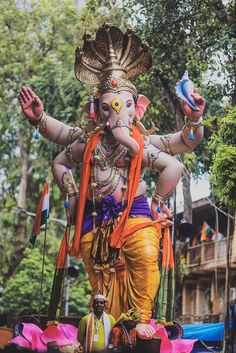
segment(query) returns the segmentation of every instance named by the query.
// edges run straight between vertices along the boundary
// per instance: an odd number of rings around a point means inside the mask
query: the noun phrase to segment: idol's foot
[[[145,340],[151,340],[155,334],[155,330],[150,324],[139,323],[136,327],[136,333],[139,338]]]

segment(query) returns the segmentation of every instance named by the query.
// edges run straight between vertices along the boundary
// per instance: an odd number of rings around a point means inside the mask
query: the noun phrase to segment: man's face
[[[102,299],[95,299],[93,302],[93,307],[95,315],[97,315],[98,316],[103,314],[104,309],[105,305],[105,301]]]

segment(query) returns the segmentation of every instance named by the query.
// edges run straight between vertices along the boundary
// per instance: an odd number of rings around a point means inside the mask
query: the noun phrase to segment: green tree
[[[42,264],[40,260],[41,258],[39,249],[28,249],[30,248],[24,250],[24,259],[21,261],[18,272],[9,279],[0,299],[0,307],[1,313],[9,314],[15,318],[20,315],[25,314],[36,314],[40,312],[40,293]],[[42,291],[42,303],[41,312],[46,314],[49,301],[54,269],[54,264],[46,255],[45,259],[44,276]]]
[[[89,281],[88,276],[85,272],[85,270],[84,265],[82,261],[79,261],[79,268],[80,270],[78,278],[71,284],[70,288],[69,311],[69,315],[76,315],[83,316],[87,314],[89,309],[89,302],[91,298],[91,287]]]
[[[211,136],[211,148],[214,152],[213,163],[211,167],[211,171],[212,173],[210,179],[213,185],[214,190],[219,198],[220,202],[226,205],[230,208],[235,211],[236,209],[236,190],[235,186],[236,184],[236,107],[232,107],[228,112],[224,118],[220,121],[219,132]]]
[[[3,253],[7,261],[0,271],[0,277],[3,284],[19,265],[30,230],[30,223],[24,210],[35,211],[44,181],[51,175],[51,163],[54,156],[60,152],[60,148],[42,139],[37,142],[33,139],[34,130],[23,117],[17,101],[17,96],[22,85],[26,85],[32,87],[42,100],[46,111],[52,116],[73,126],[77,124],[83,113],[83,105],[87,102],[89,89],[76,80],[73,73],[74,53],[76,47],[82,45],[82,38],[85,30],[93,32],[96,28],[109,18],[115,23],[119,23],[121,15],[115,10],[111,14],[106,6],[101,7],[93,6],[94,2],[89,0],[84,8],[72,0],[26,1],[22,2],[10,0],[6,6],[5,2],[0,1],[0,48],[1,62],[0,76],[2,84],[0,88],[0,131],[2,137],[0,147],[1,178],[0,195],[1,213],[0,226],[7,225],[4,229],[4,237],[0,234],[0,253]],[[64,218],[63,201],[57,186],[52,181],[51,186],[51,216]],[[61,235],[61,230],[59,226],[50,226],[47,233]],[[20,212],[9,215],[16,206]]]
[[[207,107],[204,118],[211,116],[218,116],[222,114],[223,97],[226,90],[226,85],[217,83],[212,79],[217,76],[227,77],[226,81],[236,76],[232,71],[232,61],[234,50],[231,43],[235,43],[233,36],[235,24],[234,0],[224,3],[218,0],[210,1],[193,1],[187,0],[181,1],[177,0],[171,1],[137,0],[139,1],[125,0],[124,4],[127,11],[127,20],[130,24],[135,26],[142,36],[146,38],[153,55],[153,67],[146,77],[138,82],[139,90],[145,92],[151,100],[152,104],[143,121],[148,124],[152,120],[160,129],[160,133],[170,132],[180,130],[183,125],[183,115],[179,101],[175,93],[176,81],[183,75],[184,71],[188,69],[190,77],[207,101]],[[205,139],[194,152],[195,157],[190,167],[189,156],[182,156],[188,170],[196,176],[209,170],[212,152],[208,149],[208,143]],[[183,216],[191,222],[191,203],[188,177],[183,177],[186,210]],[[221,65],[222,61],[227,67],[225,71]],[[231,93],[233,90],[232,83],[231,79]]]

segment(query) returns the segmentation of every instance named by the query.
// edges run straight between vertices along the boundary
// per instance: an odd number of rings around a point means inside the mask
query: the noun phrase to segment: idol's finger
[[[36,103],[40,103],[41,102],[39,97],[35,95],[34,98],[34,102]]]
[[[22,108],[23,108],[24,103],[20,95],[18,96],[18,100]]]
[[[28,92],[33,99],[35,97],[35,93],[32,91],[30,87],[27,88]]]
[[[27,99],[24,93],[23,88],[20,93],[20,96],[24,104],[25,103],[27,102]]]
[[[23,92],[27,100],[30,100],[31,98],[31,97],[27,89],[28,88],[23,86],[22,89]]]

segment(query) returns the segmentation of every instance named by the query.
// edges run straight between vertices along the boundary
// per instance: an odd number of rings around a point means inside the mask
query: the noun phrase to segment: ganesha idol
[[[86,33],[83,38],[84,42],[82,50],[77,48],[75,54],[75,77],[83,83],[94,85],[94,94],[85,108],[92,120],[85,128],[68,126],[46,114],[43,110],[43,105],[39,97],[29,88],[23,87],[18,98],[25,116],[36,128],[43,137],[66,148],[54,159],[52,169],[55,179],[65,198],[67,223],[74,226],[74,234],[71,240],[69,252],[72,256],[82,257],[92,288],[93,295],[100,292],[108,297],[108,310],[115,318],[135,307],[141,315],[136,328],[137,335],[143,339],[151,339],[155,332],[150,322],[154,299],[158,289],[160,280],[158,265],[158,257],[161,228],[170,226],[172,215],[165,203],[180,179],[184,166],[174,156],[194,149],[203,137],[202,115],[206,103],[195,88],[191,97],[197,108],[193,109],[184,101],[182,105],[185,116],[185,124],[182,130],[176,133],[162,136],[157,134],[155,127],[147,131],[140,121],[150,102],[144,95],[138,94],[131,81],[144,73],[151,67],[152,59],[147,44],[143,41],[130,29],[124,34],[118,27],[105,24],[97,30],[95,39]],[[146,168],[154,169],[159,176],[150,206],[147,201],[146,191],[147,187],[143,178]],[[79,189],[74,179],[71,170],[82,164]]]

